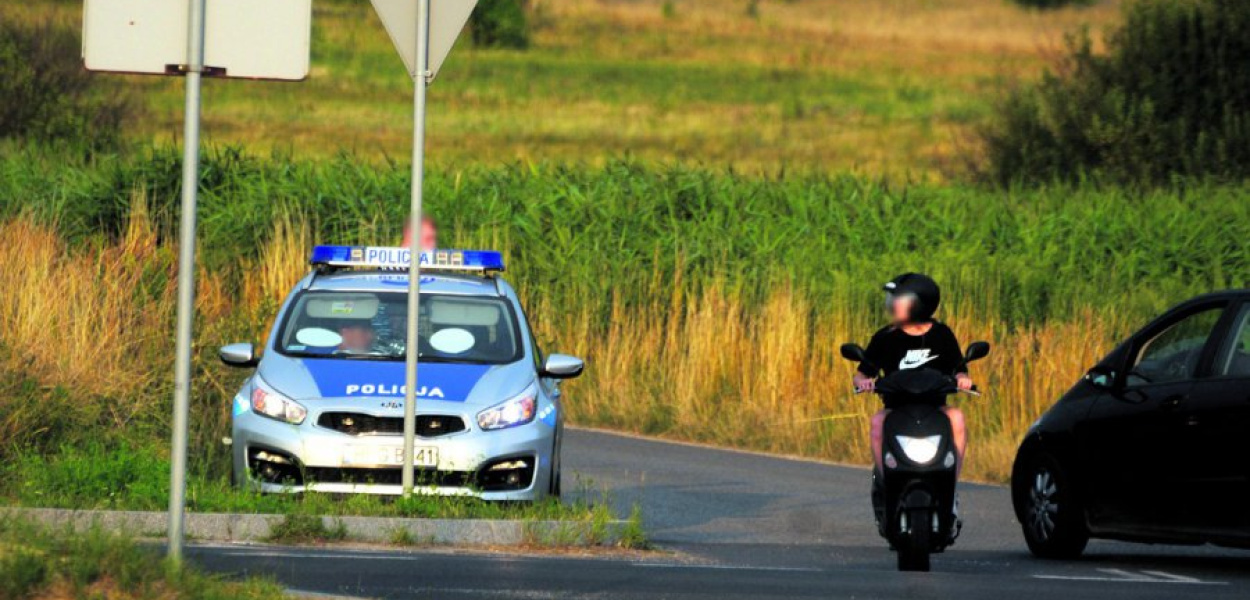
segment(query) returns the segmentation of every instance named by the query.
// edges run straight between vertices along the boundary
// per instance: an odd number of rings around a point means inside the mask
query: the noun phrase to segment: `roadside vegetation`
[[[156,598],[176,598],[184,600],[266,600],[285,596],[285,590],[277,583],[255,578],[233,581],[204,574],[191,567],[174,565],[161,559],[157,549],[139,546],[125,536],[94,529],[79,531],[49,529],[9,517],[0,517],[0,597],[9,600],[75,598],[106,598],[110,600],[134,600]]]
[[[114,148],[122,142],[122,128],[137,107],[135,100],[118,82],[105,82],[94,79],[82,69],[80,57],[81,40],[78,32],[66,27],[63,21],[42,13],[28,15],[4,6],[0,11],[0,91],[0,139],[37,139],[45,143],[69,142],[71,146],[94,150]]]
[[[572,422],[742,447],[851,461],[865,461],[866,416],[876,401],[847,393],[851,365],[836,356],[839,343],[865,339],[880,323],[880,283],[909,268],[932,272],[948,289],[942,314],[965,340],[988,339],[996,351],[976,369],[990,395],[965,403],[977,441],[968,469],[975,478],[1003,480],[1016,442],[1032,420],[1120,336],[1169,304],[1205,290],[1246,285],[1250,266],[1250,206],[1241,187],[1205,186],[1143,192],[1065,186],[999,191],[948,185],[896,185],[851,177],[793,176],[764,179],[680,168],[657,169],[622,163],[600,168],[522,166],[430,172],[428,209],[441,223],[445,244],[502,249],[547,351],[567,351],[588,358],[587,375],[567,385]],[[5,390],[0,396],[0,448],[9,457],[102,439],[151,440],[140,450],[164,448],[168,414],[177,165],[171,153],[78,164],[30,152],[0,163],[0,239],[0,332]],[[308,249],[316,243],[392,243],[400,236],[406,168],[370,168],[347,158],[331,162],[252,158],[218,150],[208,156],[204,183],[192,464],[206,481],[223,481],[228,472],[229,403],[243,375],[218,364],[215,348],[231,341],[262,341],[279,302],[307,269]]]
[[[1208,290],[1250,285],[1250,198],[1244,172],[1245,85],[1211,88],[1204,79],[1168,98],[1217,120],[1165,119],[1156,96],[1129,94],[1139,33],[1237,2],[1186,0],[1172,10],[1150,0],[1127,12],[1130,29],[1100,33],[1120,15],[1118,1],[1036,12],[1002,0],[815,0],[751,3],[727,12],[722,0],[651,1],[546,0],[528,3],[527,49],[458,49],[433,90],[427,208],[440,223],[444,244],[502,249],[545,349],[587,357],[588,373],[566,387],[572,422],[738,447],[865,463],[867,420],[878,400],[848,394],[851,365],[836,355],[839,343],[864,340],[881,324],[880,283],[901,271],[930,271],[947,289],[942,314],[964,341],[987,339],[995,351],[974,369],[988,396],[964,402],[974,440],[967,473],[978,479],[1004,481],[1017,442],[1030,423],[1120,337],[1172,303]],[[26,135],[0,144],[0,493],[25,504],[109,507],[160,506],[167,458],[179,157],[168,143],[180,120],[181,83],[161,78],[122,78],[143,100],[144,115],[115,152],[44,143]],[[230,401],[243,375],[217,364],[217,346],[261,339],[316,243],[395,243],[409,194],[407,155],[409,82],[366,2],[317,2],[313,79],[301,85],[210,81],[205,102],[209,144],[202,173],[199,293],[192,423],[193,508],[261,510],[276,502],[330,513],[356,505],[246,496],[227,491]],[[1065,33],[1087,24],[1092,32],[1069,49],[1079,68],[1039,78]],[[14,14],[31,22],[50,13],[73,28],[77,5],[36,3]],[[1142,126],[1162,136],[1142,142],[1096,136],[1107,122]],[[1181,44],[1159,32],[1145,45],[1208,52],[1207,37]],[[366,511],[462,510],[378,503]],[[1235,60],[1214,81],[1242,81]],[[1182,74],[1196,69],[1188,51],[1176,53]],[[1119,111],[1078,111],[1085,99]],[[1071,119],[1050,130],[1055,107]],[[1108,142],[1082,154],[1082,139]]]
[[[1250,179],[1250,34],[1250,4],[1242,0],[1141,0],[1127,6],[1124,22],[1105,35],[1107,48],[1097,51],[1088,30],[1071,35],[1065,55],[1039,82],[1015,90],[1006,97],[982,133],[988,155],[984,174],[996,183],[1099,180],[1128,185],[1157,184],[1183,179],[1204,178],[1238,182]]]

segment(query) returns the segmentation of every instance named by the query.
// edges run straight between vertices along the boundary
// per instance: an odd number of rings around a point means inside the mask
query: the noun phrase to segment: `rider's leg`
[[[942,409],[950,421],[957,455],[957,475],[961,472],[966,452],[967,442],[966,423],[964,415],[959,408],[952,406],[946,406]]]
[[[880,472],[883,462],[883,428],[885,419],[889,412],[887,409],[882,409],[871,417],[870,424],[870,441],[872,448],[875,468]]]

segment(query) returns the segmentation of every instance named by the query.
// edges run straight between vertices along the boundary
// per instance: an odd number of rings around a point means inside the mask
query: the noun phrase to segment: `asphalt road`
[[[1006,489],[990,486],[964,485],[960,496],[966,529],[955,547],[934,558],[932,574],[901,574],[895,571],[895,557],[876,535],[867,499],[868,473],[863,469],[652,441],[590,431],[570,431],[565,443],[565,466],[594,488],[607,488],[623,512],[639,503],[651,538],[666,552],[640,557],[535,556],[443,551],[371,551],[234,546],[200,546],[188,550],[191,559],[211,570],[231,574],[258,573],[271,575],[293,589],[315,593],[380,598],[858,598],[1074,599],[1079,598],[1250,598],[1250,552],[1205,547],[1189,548],[1094,542],[1083,560],[1061,563],[1035,560],[1028,555],[1013,518]]]

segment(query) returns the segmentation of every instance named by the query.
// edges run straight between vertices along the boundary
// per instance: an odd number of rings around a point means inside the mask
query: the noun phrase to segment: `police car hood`
[[[291,358],[272,351],[260,364],[258,374],[265,383],[280,393],[307,405],[317,405],[319,400],[403,399],[405,395],[405,364],[401,361],[384,361],[308,358]],[[487,407],[509,399],[521,393],[534,379],[533,366],[523,360],[503,365],[462,364],[458,363],[421,363],[418,367],[418,386],[416,393],[418,400],[443,402],[478,407]]]

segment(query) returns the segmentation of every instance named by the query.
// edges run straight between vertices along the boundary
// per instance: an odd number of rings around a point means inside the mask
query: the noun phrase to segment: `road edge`
[[[332,532],[334,541],[349,541],[388,545],[511,546],[541,546],[564,547],[617,545],[630,534],[628,521],[537,521],[473,519],[467,520],[348,516],[312,516],[307,519],[319,520],[323,531]],[[68,528],[74,530],[95,527],[139,537],[164,538],[168,524],[168,513],[153,511],[113,511],[45,508],[0,507],[0,517],[22,518],[51,527]],[[195,513],[187,512],[184,524],[187,538],[199,541],[283,543],[273,535],[289,518],[285,514]]]

